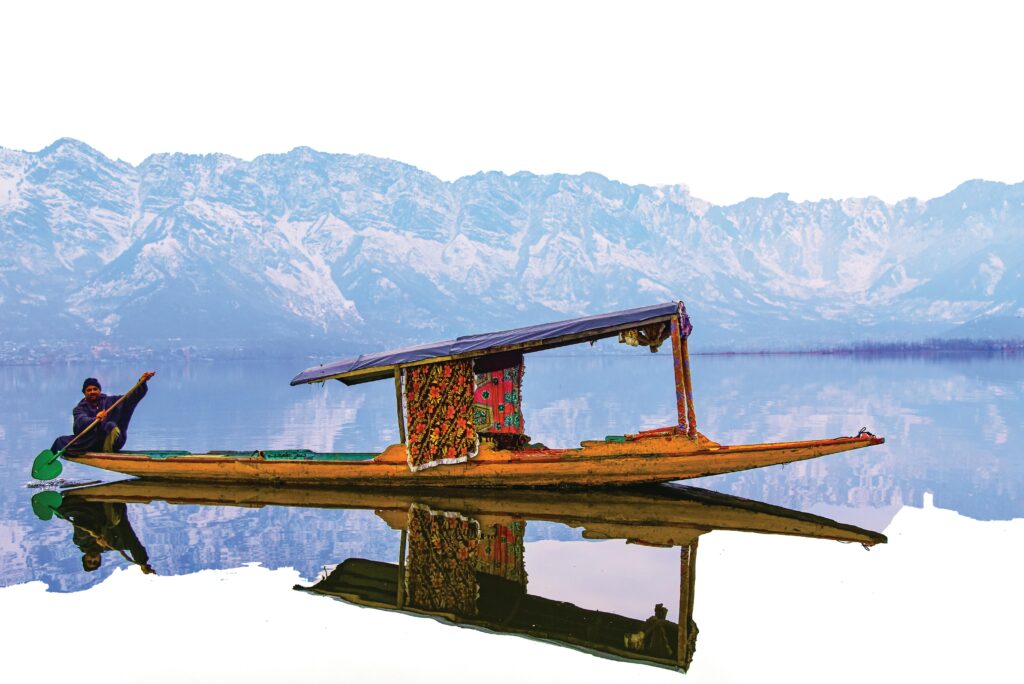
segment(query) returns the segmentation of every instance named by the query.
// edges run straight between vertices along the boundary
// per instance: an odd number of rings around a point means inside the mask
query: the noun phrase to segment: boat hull
[[[441,466],[413,472],[405,462],[403,445],[394,445],[375,458],[364,460],[296,459],[267,459],[259,451],[247,456],[227,454],[184,454],[159,458],[139,453],[87,453],[67,460],[137,477],[204,482],[248,482],[336,486],[489,487],[588,487],[628,485],[675,481],[789,463],[883,443],[885,439],[864,434],[853,437],[753,445],[721,446],[702,437],[696,441],[680,435],[616,443],[591,443],[579,449],[506,451],[482,449],[478,457],[462,463]]]

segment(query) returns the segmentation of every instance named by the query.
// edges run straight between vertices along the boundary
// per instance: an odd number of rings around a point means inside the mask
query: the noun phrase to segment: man
[[[110,409],[122,396],[103,394],[99,381],[95,378],[86,378],[82,387],[84,397],[73,410],[73,435],[61,436],[55,440],[51,449],[55,453],[67,446],[74,438],[96,420],[101,422],[76,441],[66,453],[70,455],[79,455],[90,451],[119,452],[126,442],[128,426],[135,408],[147,392],[147,381],[154,376],[156,372],[145,372],[140,379],[141,385],[129,395],[116,408]]]

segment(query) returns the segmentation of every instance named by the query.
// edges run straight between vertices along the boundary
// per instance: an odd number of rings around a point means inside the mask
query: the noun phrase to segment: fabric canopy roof
[[[464,336],[451,340],[413,346],[335,361],[304,370],[291,380],[291,385],[337,379],[349,385],[392,377],[395,368],[429,361],[433,359],[467,358],[507,351],[532,352],[564,345],[596,340],[613,335],[622,330],[670,319],[681,309],[683,313],[682,330],[687,335],[691,327],[680,302],[668,302],[663,304],[490,333]]]

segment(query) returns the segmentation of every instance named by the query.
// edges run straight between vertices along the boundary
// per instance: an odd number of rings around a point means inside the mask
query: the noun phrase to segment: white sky
[[[378,2],[86,2],[5,2],[0,9],[0,147],[35,151],[66,135],[79,139],[109,156],[136,163],[155,152],[226,153],[247,159],[304,145],[326,152],[371,154],[407,162],[448,180],[485,170],[577,173],[591,170],[628,183],[687,184],[695,195],[721,204],[782,191],[797,199],[875,195],[891,201],[910,196],[933,198],[974,177],[1015,183],[1024,180],[1023,4],[1018,2],[646,2],[640,1]]]

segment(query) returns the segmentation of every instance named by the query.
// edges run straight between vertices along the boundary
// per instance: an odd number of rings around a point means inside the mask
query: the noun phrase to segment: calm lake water
[[[286,490],[221,492],[221,506],[199,489],[123,490],[100,501],[67,493],[49,521],[33,514],[30,462],[58,434],[67,433],[83,377],[95,374],[112,393],[128,388],[146,368],[111,364],[62,367],[0,367],[5,409],[0,414],[0,641],[12,649],[0,673],[29,676],[49,652],[75,663],[95,658],[97,643],[64,624],[72,615],[89,633],[104,634],[101,666],[76,673],[80,681],[129,681],[143,669],[149,681],[262,681],[317,677],[325,681],[490,680],[794,681],[892,679],[1018,681],[1010,641],[1024,601],[1018,580],[1024,565],[1024,361],[1018,357],[949,355],[940,357],[696,356],[693,365],[699,429],[712,438],[730,444],[853,435],[863,426],[887,439],[887,444],[806,462],[686,482],[692,488],[660,493],[489,495],[319,496]],[[322,451],[372,451],[398,440],[391,383],[288,387],[291,376],[310,362],[162,365],[132,423],[128,448],[198,450],[298,447]],[[563,356],[550,352],[528,356],[524,387],[526,432],[549,446],[575,446],[580,440],[668,425],[675,419],[669,355]],[[123,479],[116,475],[67,463],[64,484]],[[83,547],[106,542],[99,569],[83,570]],[[873,532],[889,537],[866,552],[858,541],[871,543]]]

